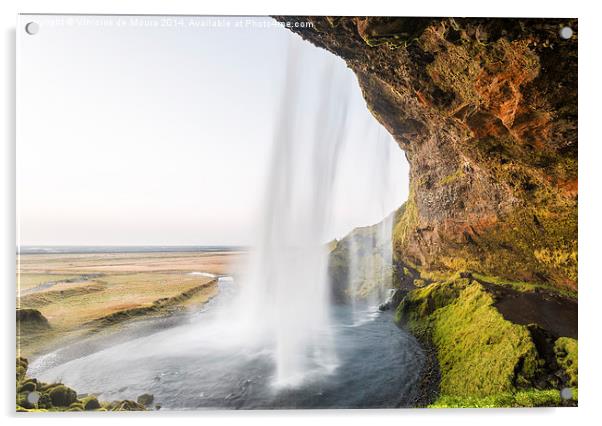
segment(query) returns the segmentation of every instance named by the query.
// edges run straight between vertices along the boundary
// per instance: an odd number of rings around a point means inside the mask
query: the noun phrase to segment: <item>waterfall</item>
[[[264,333],[272,340],[276,367],[275,384],[279,386],[293,386],[312,374],[323,374],[333,371],[338,363],[332,339],[329,312],[329,291],[327,274],[329,226],[331,222],[334,184],[337,174],[339,152],[345,140],[348,98],[354,83],[332,59],[324,67],[321,86],[307,89],[317,91],[319,103],[311,108],[303,107],[306,94],[303,90],[302,52],[292,44],[289,49],[285,84],[278,114],[279,118],[274,134],[273,153],[260,230],[260,239],[253,255],[248,277],[241,285],[238,307],[241,321],[247,321],[251,334]]]
[[[367,134],[368,141],[374,148],[374,154],[371,158],[371,162],[365,166],[371,173],[367,176],[374,191],[368,201],[379,210],[379,217],[384,218],[380,222],[368,227],[356,229],[347,236],[347,289],[353,313],[354,323],[358,324],[366,319],[366,313],[376,310],[377,306],[383,302],[392,285],[392,231],[394,219],[394,215],[391,211],[392,192],[390,167],[391,155],[391,150],[394,144],[390,136],[379,126],[373,131]]]

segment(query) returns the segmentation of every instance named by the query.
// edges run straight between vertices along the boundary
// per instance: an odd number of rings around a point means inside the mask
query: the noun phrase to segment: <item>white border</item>
[[[4,136],[1,158],[2,188],[2,281],[4,308],[1,390],[0,395],[1,414],[10,422],[53,425],[72,421],[89,424],[105,424],[109,421],[117,425],[136,423],[153,424],[189,422],[211,424],[243,422],[247,425],[286,424],[304,424],[318,422],[365,425],[372,422],[461,424],[496,425],[527,421],[561,425],[576,424],[601,417],[597,410],[600,387],[600,348],[597,308],[602,301],[600,289],[602,285],[597,248],[601,241],[599,220],[601,216],[597,190],[602,152],[597,122],[602,98],[599,85],[600,63],[600,18],[593,2],[563,1],[529,2],[522,0],[507,0],[496,2],[459,0],[449,1],[409,2],[386,0],[341,1],[305,0],[292,3],[281,0],[225,1],[208,3],[192,0],[3,0],[0,4],[0,20],[2,24],[2,91],[4,98],[1,108],[1,126]],[[14,50],[16,13],[212,14],[262,15],[276,14],[430,16],[555,17],[579,17],[579,92],[580,180],[580,307],[580,407],[576,409],[407,410],[231,412],[162,413],[111,415],[72,415],[60,414],[48,416],[15,415],[12,400],[14,393],[14,287],[15,275],[14,104]]]

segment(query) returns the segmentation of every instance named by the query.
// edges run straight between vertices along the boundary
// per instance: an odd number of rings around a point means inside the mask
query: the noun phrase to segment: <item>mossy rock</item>
[[[80,411],[84,410],[84,406],[82,402],[76,400],[76,401],[69,405],[69,409],[78,409],[78,411]]]
[[[31,392],[36,391],[37,387],[37,381],[33,380],[30,379],[22,383],[19,389],[19,392]]]
[[[95,396],[88,396],[82,399],[83,408],[87,411],[96,410],[101,408],[101,406],[98,400]]]
[[[69,406],[69,407],[66,411],[74,412],[75,411],[79,412],[84,411],[84,408],[80,405],[71,405],[73,406]]]
[[[28,368],[28,360],[25,358],[21,357],[17,357],[16,360],[16,364],[18,368],[20,366],[26,369]]]
[[[109,404],[99,402],[96,396],[84,394],[78,399],[77,393],[72,389],[60,383],[43,383],[34,378],[27,378],[25,374],[27,370],[28,362],[25,358],[16,358],[17,372],[16,412],[46,411],[106,411],[110,410],[119,411],[140,411],[145,410],[144,406],[136,402],[127,400],[123,401],[115,401]],[[36,399],[28,398],[33,392],[36,394]],[[146,394],[141,396],[146,398],[150,397],[152,402],[152,395]],[[31,399],[35,402],[37,398],[37,403],[30,402]]]
[[[61,407],[65,407],[69,406],[76,401],[77,397],[76,392],[72,389],[64,385],[60,384],[60,385],[55,386],[49,391],[49,395],[51,399],[53,406]]]
[[[33,404],[31,404],[28,398],[29,392],[18,392],[16,396],[16,401],[17,405],[27,409],[34,408]]]
[[[554,351],[558,365],[561,367],[568,377],[568,382],[570,386],[578,386],[578,342],[574,339],[566,337],[559,337],[554,344]]]
[[[52,402],[52,401],[49,394],[44,392],[40,392],[39,396],[38,405],[37,403],[38,408],[44,408],[49,409],[53,407]]]
[[[17,382],[19,382],[25,379],[26,371],[27,373],[28,363],[27,359],[21,357],[17,357],[16,360],[16,378]]]
[[[146,393],[146,394],[139,395],[136,402],[146,407],[150,406],[154,401],[154,395]]]
[[[124,400],[122,401],[115,401],[110,404],[107,408],[111,411],[144,411],[147,409],[143,405],[131,400]]]

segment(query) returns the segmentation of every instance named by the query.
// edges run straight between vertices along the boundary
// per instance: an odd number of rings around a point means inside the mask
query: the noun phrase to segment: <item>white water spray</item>
[[[348,251],[347,263],[348,267],[348,276],[347,291],[349,296],[355,322],[360,323],[366,319],[366,309],[370,312],[376,310],[379,304],[385,300],[388,291],[392,286],[392,232],[394,215],[391,211],[392,207],[391,202],[394,197],[392,193],[390,166],[392,149],[395,145],[390,136],[379,126],[375,132],[369,132],[368,137],[375,153],[364,166],[371,172],[367,178],[374,190],[369,201],[378,211],[379,217],[383,218],[380,222],[368,227],[357,229],[347,237]]]
[[[258,247],[253,257],[249,279],[242,283],[238,307],[240,321],[245,321],[252,329],[251,334],[265,333],[273,339],[276,368],[275,384],[279,386],[293,386],[312,374],[332,373],[337,364],[329,317],[329,292],[327,274],[328,251],[326,246],[332,215],[333,190],[340,150],[345,138],[348,97],[353,83],[332,60],[325,67],[320,90],[320,103],[313,108],[314,117],[307,116],[307,107],[301,112],[300,104],[304,102],[303,83],[299,50],[292,45],[289,50],[285,88],[283,92],[274,139],[274,148]]]

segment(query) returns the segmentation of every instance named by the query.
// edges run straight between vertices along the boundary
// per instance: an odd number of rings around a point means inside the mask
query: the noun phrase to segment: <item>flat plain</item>
[[[27,357],[35,356],[93,333],[106,332],[127,322],[153,317],[176,315],[197,309],[218,293],[217,277],[237,274],[245,257],[243,252],[145,252],[141,253],[74,253],[52,254],[21,254],[18,259],[17,272],[17,355]]]

